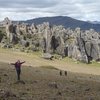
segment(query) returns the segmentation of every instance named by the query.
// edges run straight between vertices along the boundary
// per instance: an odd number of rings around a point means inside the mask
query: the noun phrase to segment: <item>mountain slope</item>
[[[89,22],[77,20],[70,17],[64,16],[57,16],[55,17],[44,17],[32,19],[25,21],[27,23],[32,24],[33,23],[37,25],[38,24],[42,24],[44,22],[49,22],[51,26],[52,25],[62,25],[66,28],[71,27],[69,28],[76,29],[74,28],[79,27],[83,30],[87,30],[91,28],[92,28],[97,31],[100,32],[100,24],[94,24]]]

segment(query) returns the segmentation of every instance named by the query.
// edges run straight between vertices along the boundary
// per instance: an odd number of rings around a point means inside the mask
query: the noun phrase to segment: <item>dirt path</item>
[[[53,66],[59,69],[65,70],[73,72],[82,73],[91,74],[100,75],[100,67],[95,67],[95,65],[91,65],[90,63],[90,65],[79,63],[72,62],[70,59],[61,60],[57,60],[55,59],[51,61],[52,60],[46,60],[40,57],[42,56],[40,55],[28,53],[25,53],[17,52],[9,50],[0,49],[0,62],[4,62],[9,63],[14,62],[19,59],[23,61],[23,60],[27,62],[26,63],[25,65],[36,67],[43,66]]]

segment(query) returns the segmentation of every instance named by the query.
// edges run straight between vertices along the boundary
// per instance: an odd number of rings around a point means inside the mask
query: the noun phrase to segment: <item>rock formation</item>
[[[35,50],[41,50],[41,48],[44,53],[56,53],[62,56],[63,57],[67,56],[73,59],[78,60],[83,62],[88,63],[92,60],[98,61],[99,59],[100,61],[100,34],[96,32],[96,31],[92,29],[84,31],[83,31],[79,28],[74,29],[76,30],[72,30],[69,28],[66,29],[62,26],[49,26],[51,25],[47,22],[44,23],[39,25],[33,25],[35,24],[30,25],[23,23],[12,23],[7,19],[5,20],[9,21],[6,24],[6,36],[9,41],[9,43],[14,44],[18,44],[25,48],[26,48],[30,49],[34,51]]]

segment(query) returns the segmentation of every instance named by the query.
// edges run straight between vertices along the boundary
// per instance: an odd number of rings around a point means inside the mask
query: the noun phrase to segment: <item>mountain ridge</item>
[[[77,27],[79,27],[83,30],[88,30],[92,28],[93,29],[98,32],[100,32],[100,24],[98,23],[90,23],[92,22],[78,20],[70,17],[64,16],[55,16],[53,17],[42,17],[31,19],[24,21],[23,22],[30,24],[35,23],[33,24],[39,25],[37,24],[42,24],[44,22],[49,22],[51,26],[54,25],[61,25],[65,27],[65,28],[69,28],[74,29]]]

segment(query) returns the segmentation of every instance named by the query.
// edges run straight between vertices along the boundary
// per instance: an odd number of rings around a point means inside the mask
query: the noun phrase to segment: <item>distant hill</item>
[[[95,24],[100,24],[100,21],[89,21],[90,23]]]
[[[70,17],[64,16],[57,16],[55,17],[44,17],[32,19],[24,21],[26,23],[32,24],[33,23],[37,25],[38,24],[40,24],[44,22],[49,22],[51,26],[52,25],[62,25],[66,28],[71,27],[69,28],[76,29],[74,28],[79,27],[83,30],[87,30],[91,28],[92,28],[97,31],[100,32],[100,23],[93,23],[86,21],[77,20]]]

